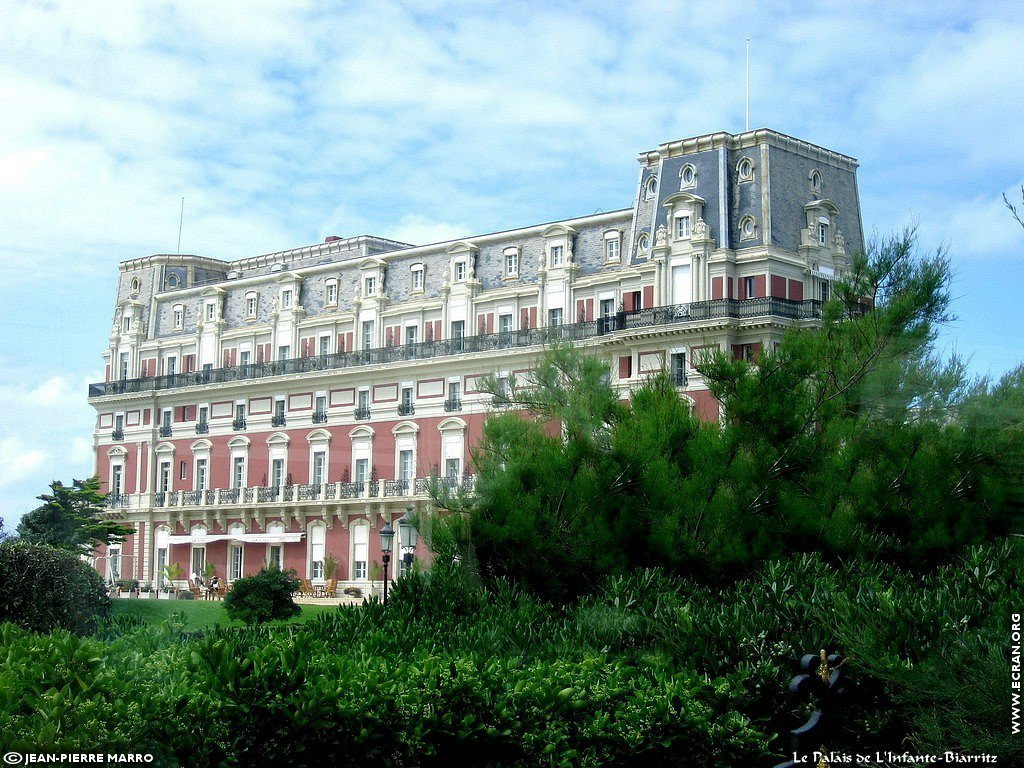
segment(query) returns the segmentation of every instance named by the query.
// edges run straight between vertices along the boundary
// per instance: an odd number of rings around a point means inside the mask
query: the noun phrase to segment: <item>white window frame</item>
[[[205,305],[205,318],[208,322],[212,321],[216,319],[216,302],[212,301],[208,301]]]
[[[549,262],[552,268],[563,267],[565,263],[565,245],[560,243],[549,246]]]
[[[184,315],[185,309],[183,304],[178,304],[173,306],[173,326],[175,330],[182,330],[184,326]]]
[[[505,248],[504,255],[504,277],[509,278],[519,277],[520,252],[518,247]]]
[[[377,276],[375,275],[365,275],[363,278],[363,295],[367,297],[376,296]]]
[[[291,309],[293,305],[293,288],[282,288],[280,295],[280,305],[282,309]]]
[[[621,257],[621,239],[622,233],[616,229],[605,233],[604,238],[604,259],[606,263],[616,263],[620,261]]]
[[[467,262],[465,259],[458,259],[453,264],[453,282],[464,282],[467,278],[468,271]]]
[[[369,577],[368,565],[369,567],[370,526],[367,521],[356,521],[351,524],[350,549],[350,579],[357,581],[366,581]],[[358,555],[362,555],[363,559],[358,559]],[[359,548],[365,548],[361,552]]]
[[[425,269],[423,264],[413,264],[410,269],[410,288],[411,292],[416,293],[423,292],[425,285]]]
[[[330,278],[325,281],[325,306],[337,306],[338,302],[338,278]]]
[[[245,297],[246,319],[255,319],[258,314],[258,292],[248,292]]]
[[[688,212],[675,215],[675,222],[674,233],[677,240],[689,239],[692,235],[692,227],[690,214]]]

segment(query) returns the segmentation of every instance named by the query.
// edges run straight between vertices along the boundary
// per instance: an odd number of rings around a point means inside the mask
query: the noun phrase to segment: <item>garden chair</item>
[[[307,597],[311,597],[315,596],[315,590],[310,579],[306,579],[301,580],[299,590],[300,596]]]
[[[337,589],[338,581],[337,579],[329,579],[326,583],[324,590],[324,596],[328,598],[334,598]]]

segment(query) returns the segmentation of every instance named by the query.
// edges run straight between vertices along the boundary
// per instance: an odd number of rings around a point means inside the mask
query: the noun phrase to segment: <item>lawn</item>
[[[155,600],[147,599],[118,599],[113,601],[113,616],[130,615],[143,617],[152,624],[159,624],[175,613],[183,613],[186,619],[186,630],[196,630],[216,625],[229,626],[242,626],[241,622],[229,620],[222,601]],[[301,614],[288,622],[303,622],[327,612],[337,611],[337,605],[301,605]]]

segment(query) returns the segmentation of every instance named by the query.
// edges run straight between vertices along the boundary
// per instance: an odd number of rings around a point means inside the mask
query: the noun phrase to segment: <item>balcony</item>
[[[354,418],[357,420],[368,420],[370,417],[370,411],[369,407],[359,407],[354,410]]]
[[[125,508],[130,506],[131,499],[129,494],[119,493],[112,493],[107,495],[105,502],[105,506],[112,508]]]
[[[399,416],[407,416],[414,415],[415,409],[412,403],[403,403],[398,406],[397,412]]]
[[[171,437],[173,434],[173,427],[169,424],[164,424],[160,426],[158,433],[160,437]]]
[[[232,427],[234,431],[242,431],[246,429],[246,420],[236,418],[232,423]]]
[[[327,423],[327,411],[318,410],[313,412],[312,417],[312,422],[315,424],[320,424]]]
[[[122,441],[124,438],[124,433],[123,429],[114,429],[111,434],[113,440],[118,441]]]
[[[279,413],[272,416],[271,423],[272,427],[282,427],[286,425],[286,418],[284,414]]]
[[[456,397],[445,399],[444,404],[444,412],[457,412],[462,410],[462,402],[460,398]]]
[[[702,322],[719,319],[746,319],[772,316],[794,321],[820,319],[822,302],[816,300],[796,301],[767,297],[744,300],[721,299],[622,312],[594,321],[549,327],[497,333],[339,353],[323,356],[293,358],[279,361],[256,363],[197,372],[103,382],[89,385],[89,398],[254,379],[274,376],[386,364],[414,358],[425,359],[508,348],[532,347],[559,341],[582,341],[622,331]]]
[[[209,426],[208,422],[204,421],[199,421],[195,426],[195,434],[209,434]]]
[[[688,383],[688,378],[685,371],[681,370],[673,370],[671,373],[671,379],[674,385],[678,387],[685,387]]]

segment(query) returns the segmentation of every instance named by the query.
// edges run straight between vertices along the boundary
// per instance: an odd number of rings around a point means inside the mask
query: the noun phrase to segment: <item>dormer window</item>
[[[411,291],[416,292],[422,292],[424,289],[424,266],[421,264],[412,265],[411,272]]]
[[[809,176],[811,194],[819,195],[821,191],[821,174],[816,170],[812,170]]]
[[[258,301],[258,294],[255,292],[250,292],[246,294],[245,300],[246,316],[249,319],[254,319],[257,317]]]
[[[604,238],[605,262],[618,262],[620,259],[621,245],[621,232],[614,230],[605,233]]]
[[[680,188],[685,189],[694,188],[696,181],[696,170],[694,166],[690,164],[686,164],[680,171]]]
[[[176,289],[179,285],[179,279],[176,275],[172,274],[168,275],[165,282],[167,289],[171,290]]]
[[[828,220],[823,217],[819,219],[817,226],[817,237],[819,245],[824,246],[828,244]]]
[[[516,247],[505,249],[504,254],[505,259],[504,272],[505,277],[517,277],[519,272],[519,249]]]
[[[657,176],[652,176],[647,179],[644,191],[644,196],[647,201],[655,197],[657,189]]]
[[[293,304],[293,291],[290,289],[283,289],[281,292],[281,305],[282,309],[290,309]]]
[[[560,267],[564,265],[564,246],[560,245],[556,245],[550,247],[550,262],[552,267]]]
[[[748,182],[753,180],[754,176],[754,169],[753,162],[748,158],[742,158],[737,165],[737,177],[740,182]]]
[[[687,214],[682,215],[677,215],[675,221],[675,233],[677,239],[686,239],[690,237],[692,232],[691,223],[691,217]]]
[[[637,237],[637,250],[640,255],[646,255],[646,253],[649,249],[650,243],[650,239],[648,233],[644,232]]]
[[[131,281],[131,291],[132,295],[136,295],[140,292],[141,282],[138,277],[133,277]]]
[[[337,305],[338,299],[338,280],[333,278],[327,280],[325,283],[325,305],[329,306],[333,306]]]
[[[756,233],[757,229],[755,219],[751,216],[745,216],[740,222],[740,240],[752,240],[756,238]]]
[[[467,265],[465,261],[458,261],[454,263],[454,280],[457,282],[462,282],[466,280],[467,269]]]
[[[376,295],[376,287],[377,281],[375,276],[366,276],[364,279],[364,296],[368,297]]]
[[[180,304],[173,306],[173,326],[175,330],[179,330],[183,329],[184,321],[184,306]]]
[[[215,319],[216,311],[216,306],[214,302],[210,302],[205,305],[205,316],[207,321],[212,321]]]

